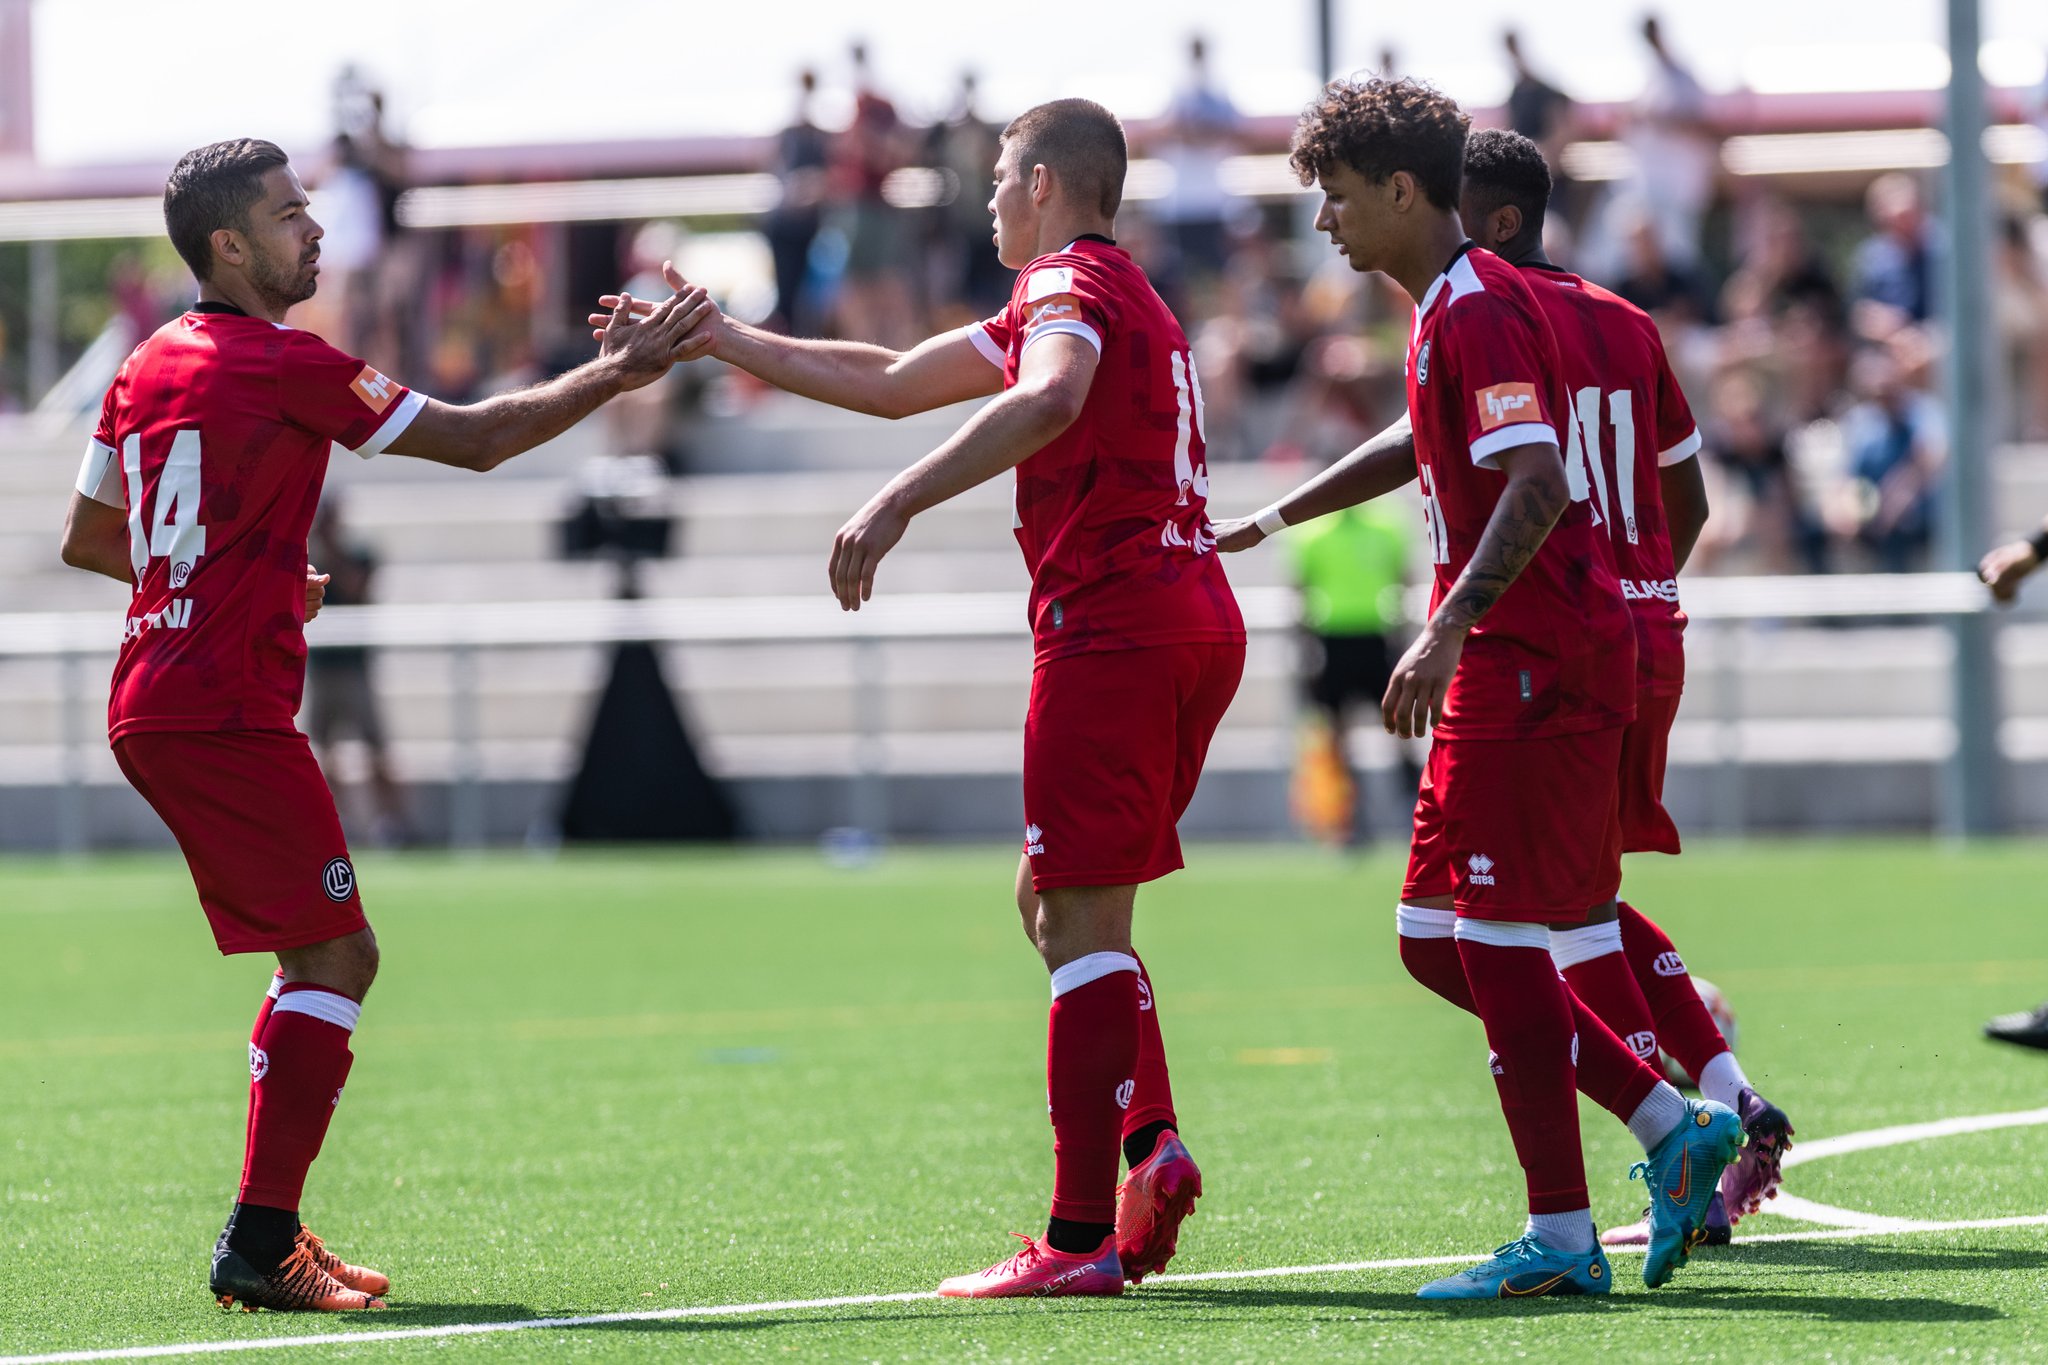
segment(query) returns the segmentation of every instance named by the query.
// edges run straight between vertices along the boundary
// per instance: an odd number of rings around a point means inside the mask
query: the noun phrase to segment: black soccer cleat
[[[1984,1024],[1984,1033],[1989,1038],[2027,1047],[2048,1050],[2048,1002],[2031,1011],[2014,1013],[1996,1017]]]

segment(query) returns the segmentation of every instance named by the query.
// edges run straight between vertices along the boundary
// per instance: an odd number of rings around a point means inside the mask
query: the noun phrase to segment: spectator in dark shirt
[[[786,332],[803,334],[815,329],[814,311],[804,289],[811,247],[820,227],[830,144],[829,136],[811,118],[817,83],[816,72],[806,69],[799,73],[799,97],[793,122],[776,136],[774,171],[781,185],[777,206],[766,215],[762,230],[771,251],[776,286],[776,299],[772,325]]]
[[[1905,173],[1892,172],[1876,178],[1866,195],[1866,212],[1875,232],[1858,247],[1855,260],[1855,294],[1857,302],[1857,331],[1870,340],[1885,340],[1904,327],[1924,324],[1933,316],[1936,257],[1932,235],[1917,183]]]

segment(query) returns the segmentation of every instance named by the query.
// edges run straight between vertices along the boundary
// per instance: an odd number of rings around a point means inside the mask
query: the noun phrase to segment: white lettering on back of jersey
[[[1432,564],[1449,564],[1449,552],[1447,526],[1436,492],[1431,468],[1425,464],[1418,464],[1419,484],[1423,495],[1426,536],[1431,550]]]
[[[185,629],[190,627],[192,615],[192,599],[181,598],[170,601],[158,610],[127,618],[124,630],[124,640],[134,639],[146,630],[161,629]]]

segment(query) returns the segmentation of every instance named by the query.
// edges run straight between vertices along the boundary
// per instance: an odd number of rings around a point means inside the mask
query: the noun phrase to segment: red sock
[[[1663,1049],[1695,1078],[1714,1057],[1731,1050],[1702,1001],[1680,955],[1660,928],[1625,901],[1618,906],[1625,955],[1652,1012]]]
[[[1122,1135],[1128,1135],[1156,1121],[1178,1130],[1154,992],[1142,960],[1138,959],[1137,987],[1138,999],[1138,1046],[1132,1103],[1122,1119]]]
[[[361,1007],[354,1000],[310,983],[285,984],[251,1053],[253,1083],[249,1135],[238,1202],[297,1211],[306,1175],[320,1148],[352,1062],[349,1041]]]
[[[255,1019],[249,1042],[249,1056],[251,1079],[245,1133],[245,1158],[244,1181],[247,1177],[247,1154],[253,1144],[257,1101],[257,1078],[268,1064],[261,1049],[262,1038],[284,983],[284,972],[280,967],[275,973]]]
[[[1530,1213],[1570,1213],[1589,1207],[1577,1111],[1572,1043],[1574,1024],[1571,996],[1543,946],[1501,946],[1468,936],[1455,941],[1493,1055],[1492,1064],[1511,1137],[1527,1179]],[[1461,921],[1461,935],[1472,925],[1492,922]]]
[[[1576,1033],[1576,1082],[1578,1090],[1625,1124],[1664,1077],[1639,1056],[1575,994],[1571,995]]]
[[[1611,922],[1566,931],[1551,930],[1552,956],[1575,995],[1641,1060],[1652,1061],[1659,1052],[1654,1016],[1626,956],[1618,926]]]
[[[1450,937],[1416,937],[1404,934],[1399,937],[1400,959],[1414,979],[1460,1009],[1478,1014],[1456,941]]]
[[[1055,1174],[1051,1216],[1072,1222],[1109,1225],[1115,1221],[1115,1191],[1122,1156],[1121,1143],[1125,1111],[1133,1100],[1140,1043],[1138,972],[1136,960],[1125,954],[1098,952],[1055,970],[1048,1033],[1047,1091],[1055,1145]]]

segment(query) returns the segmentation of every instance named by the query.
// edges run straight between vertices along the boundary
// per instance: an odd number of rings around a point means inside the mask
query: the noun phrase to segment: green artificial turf
[[[358,871],[385,960],[356,1039],[357,1065],[307,1195],[306,1219],[343,1253],[393,1274],[392,1308],[346,1319],[218,1313],[204,1291],[206,1254],[231,1201],[243,1134],[247,1032],[270,967],[214,955],[182,865],[170,858],[0,862],[0,1356],[920,1290],[1007,1253],[1006,1230],[1042,1227],[1051,1161],[1042,1085],[1046,980],[1010,905],[1013,851],[892,851],[867,870],[837,871],[809,852],[493,854],[473,859],[365,855]],[[1140,900],[1139,944],[1155,977],[1186,1138],[1204,1169],[1208,1195],[1184,1230],[1175,1274],[1485,1252],[1520,1229],[1521,1189],[1476,1026],[1407,980],[1393,950],[1394,857],[1346,861],[1305,847],[1207,848]],[[1434,1268],[1147,1284],[1116,1301],[914,1302],[311,1348],[289,1355],[362,1360],[795,1357],[808,1359],[1805,1358],[2048,1357],[2048,1227],[1765,1243],[1700,1254],[1667,1290],[1643,1290],[1636,1258],[1616,1259],[1617,1293],[1604,1300],[1444,1306],[1412,1299]],[[2048,996],[2048,850],[2017,844],[1954,853],[1918,843],[1712,846],[1631,866],[1628,890],[1737,1008],[1746,1065],[1807,1138],[2048,1103],[2048,1057],[1983,1042],[1981,1019]],[[2048,1213],[2048,1127],[2024,1127],[1834,1157],[1792,1171],[1788,1191],[1862,1212],[1946,1220]],[[1641,1205],[1627,1132],[1591,1108],[1584,1121],[1597,1220],[1628,1222]],[[1759,1216],[1737,1234],[1808,1227]]]

